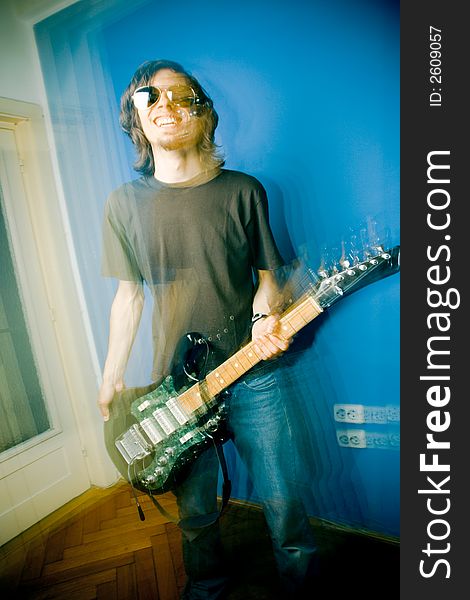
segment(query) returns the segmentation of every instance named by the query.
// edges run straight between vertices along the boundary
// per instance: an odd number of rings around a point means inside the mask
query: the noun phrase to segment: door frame
[[[104,487],[114,484],[118,477],[117,472],[107,455],[103,438],[103,426],[96,403],[101,371],[76,263],[72,237],[55,154],[53,136],[44,116],[42,108],[36,104],[0,97],[0,126],[14,132],[19,156],[27,208],[34,233],[35,245],[41,268],[49,314],[45,315],[52,323],[60,357],[60,366],[65,377],[60,402],[68,402],[72,408],[74,420],[89,478],[89,484]],[[57,416],[51,415],[53,423]],[[20,286],[26,282],[19,281]]]

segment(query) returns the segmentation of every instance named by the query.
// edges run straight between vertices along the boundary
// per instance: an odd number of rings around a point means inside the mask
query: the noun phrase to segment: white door
[[[54,318],[49,306],[44,274],[48,267],[39,260],[40,229],[31,221],[14,130],[7,125],[0,127],[0,413],[0,546],[90,487],[90,481],[67,387],[65,373],[54,329]]]

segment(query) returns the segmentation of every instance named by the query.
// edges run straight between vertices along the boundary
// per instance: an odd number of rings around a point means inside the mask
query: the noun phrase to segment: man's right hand
[[[112,402],[114,398],[115,393],[122,391],[125,387],[124,381],[121,380],[116,383],[107,383],[103,382],[100,388],[98,398],[98,405],[101,413],[105,422],[109,420],[109,407]]]
[[[144,302],[143,286],[139,283],[126,281],[120,281],[111,309],[110,322],[110,330],[108,351],[103,371],[103,378],[98,397],[98,406],[105,422],[109,420],[109,407],[116,393],[121,391],[126,387],[123,380],[128,359],[139,324]]]

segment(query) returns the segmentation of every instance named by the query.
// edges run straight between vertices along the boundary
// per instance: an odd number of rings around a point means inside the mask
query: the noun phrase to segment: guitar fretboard
[[[206,402],[210,402],[214,397],[228,387],[262,360],[261,352],[255,342],[251,341],[206,376],[205,380],[194,385],[178,397],[178,403],[185,412],[191,413],[203,407]],[[280,325],[283,337],[290,339],[307,324],[316,318],[323,310],[310,294],[305,294],[282,314],[280,320]]]

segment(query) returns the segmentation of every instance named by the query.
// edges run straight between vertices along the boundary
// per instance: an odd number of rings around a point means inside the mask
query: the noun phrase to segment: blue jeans
[[[315,566],[316,556],[316,543],[298,489],[298,482],[302,478],[300,458],[295,440],[297,415],[293,398],[295,390],[289,374],[291,357],[286,355],[278,359],[261,363],[231,387],[231,394],[227,402],[227,422],[235,445],[247,469],[262,504],[272,543],[285,598],[296,597]],[[220,539],[217,522],[203,529],[185,527],[183,531],[185,563],[189,580],[187,599],[222,598],[226,572],[221,560]],[[198,458],[189,476],[177,491],[180,517],[194,517],[216,513],[215,489],[217,484],[218,462],[214,451],[209,450]]]

